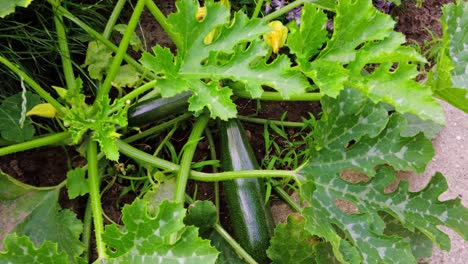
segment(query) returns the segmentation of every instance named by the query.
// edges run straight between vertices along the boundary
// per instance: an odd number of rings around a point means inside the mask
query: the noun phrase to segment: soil
[[[66,148],[55,147],[51,148],[41,148],[6,156],[0,157],[0,169],[21,181],[36,186],[53,186],[63,181],[69,168],[83,165],[83,159],[73,150]],[[406,35],[408,43],[416,42],[422,44],[432,39],[431,35],[426,29],[430,30],[437,36],[441,36],[441,29],[438,19],[441,14],[441,5],[452,1],[442,0],[425,0],[422,9],[416,8],[413,1],[404,1],[401,7],[392,7],[391,13],[397,21],[396,29]],[[301,118],[308,118],[310,112],[317,116],[320,111],[320,104],[316,102],[303,103],[295,102],[262,102],[260,108],[258,109],[256,100],[237,100],[239,113],[246,116],[255,114],[259,117],[277,120],[281,119],[283,112],[287,111],[287,121],[301,121]],[[103,207],[108,217],[117,223],[121,223],[120,211],[124,204],[131,202],[137,194],[131,191],[122,194],[127,182],[115,182],[110,189],[105,192],[102,198]],[[173,45],[165,33],[149,12],[144,11],[138,33],[147,43],[147,50],[151,50],[152,45],[160,44],[175,49]],[[263,125],[246,124],[245,128],[258,160],[262,159],[265,151],[263,135]],[[60,202],[63,207],[70,208],[82,219],[86,203],[85,197],[69,201],[65,192],[60,198]],[[213,186],[209,184],[195,183],[191,182],[188,192],[193,193],[196,186],[199,199],[213,199]],[[175,10],[174,5],[168,1],[158,0],[154,2],[167,14]],[[196,158],[200,160],[208,156],[207,143],[203,141],[199,144],[203,149],[198,152]],[[180,149],[184,140],[187,136],[187,131],[178,131],[176,135],[177,141],[182,142],[175,147]],[[227,223],[227,213],[223,210],[221,214],[222,222]],[[111,178],[107,177],[103,185],[107,185]],[[292,135],[297,131],[291,129],[288,133]]]

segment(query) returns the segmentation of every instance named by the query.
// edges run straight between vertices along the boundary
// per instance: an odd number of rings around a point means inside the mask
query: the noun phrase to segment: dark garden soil
[[[76,167],[84,165],[83,159],[73,149],[60,147],[42,148],[6,156],[0,157],[0,169],[19,180],[26,183],[37,186],[53,186],[63,181],[70,166]],[[437,36],[441,36],[441,29],[438,19],[441,14],[441,5],[453,1],[443,0],[425,0],[422,8],[416,8],[413,1],[404,1],[401,7],[393,7],[390,14],[397,20],[396,29],[406,34],[408,43],[416,42],[422,45],[431,39],[431,35],[428,30],[432,31]],[[317,115],[320,111],[320,105],[316,102],[301,103],[297,102],[262,102],[259,109],[256,100],[249,100],[241,99],[237,101],[239,113],[246,116],[257,114],[258,117],[279,120],[284,112],[287,111],[287,121],[301,121],[301,118],[308,118],[310,113]],[[120,224],[120,211],[123,205],[132,201],[137,195],[131,191],[122,196],[122,192],[126,187],[125,182],[115,182],[104,194],[102,198],[102,204],[106,214],[114,221]],[[144,12],[141,22],[141,30],[139,34],[144,37],[149,51],[153,45],[159,44],[173,48],[172,44],[165,33],[157,23],[149,12]],[[263,135],[263,125],[246,124],[245,128],[258,160],[262,159],[265,151]],[[72,209],[82,219],[86,203],[86,198],[80,198],[70,201],[64,191],[60,198],[60,202],[63,207]],[[192,193],[197,184],[198,199],[213,199],[213,189],[212,184],[191,183],[188,191]],[[156,4],[162,8],[165,13],[174,11],[174,5],[168,1],[157,0]],[[180,148],[188,136],[189,130],[176,132],[175,141],[181,141],[176,147]],[[207,143],[203,141],[199,145],[201,149],[196,156],[197,160],[208,156]],[[103,187],[109,183],[110,177],[104,179]],[[226,215],[223,210],[221,217],[222,221],[226,221]],[[293,135],[297,130],[289,129],[288,134]]]

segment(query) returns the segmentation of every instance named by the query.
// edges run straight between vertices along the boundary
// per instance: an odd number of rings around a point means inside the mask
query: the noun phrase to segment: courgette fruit
[[[234,233],[240,245],[255,259],[260,263],[269,263],[266,251],[269,246],[269,241],[273,233],[274,224],[270,208],[264,201],[265,193],[265,187],[261,178],[246,178],[227,181],[223,181],[223,188],[225,197],[227,204]],[[259,167],[241,124],[238,119],[230,119],[229,121],[221,122],[220,126],[222,167],[226,171],[251,170],[260,168]]]
[[[190,91],[178,94],[172,97],[164,98],[148,99],[131,106],[128,110],[127,118],[128,117],[129,126],[139,126],[148,124],[153,122],[160,121],[165,118],[174,114],[181,113],[188,110],[188,99],[191,95]]]

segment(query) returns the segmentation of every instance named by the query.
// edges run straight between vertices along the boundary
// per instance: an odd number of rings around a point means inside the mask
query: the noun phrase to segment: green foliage
[[[431,84],[436,96],[441,98],[462,110],[468,113],[468,44],[468,2],[461,1],[457,4],[449,4],[443,7],[443,15],[441,18],[441,22],[443,30],[443,47],[439,55],[436,68],[437,70],[434,74]]]
[[[306,4],[302,19],[300,30],[292,30],[290,38],[293,45],[289,47],[292,53],[296,54],[300,68],[309,77],[313,80],[323,93],[335,98],[345,86],[354,88],[360,91],[375,102],[384,102],[394,106],[396,110],[402,113],[412,113],[423,119],[428,119],[440,124],[444,124],[444,116],[442,108],[432,97],[431,90],[414,80],[418,73],[415,62],[424,62],[425,58],[408,46],[403,46],[405,38],[402,34],[393,31],[394,23],[391,17],[376,10],[372,5],[372,1],[356,1],[345,0],[338,2],[334,24],[334,31],[332,36],[329,40],[324,33],[311,34],[320,28],[324,29],[327,21],[324,13],[317,10],[315,6]],[[295,44],[300,40],[311,45],[305,48]],[[323,44],[327,45],[317,54],[319,48]],[[318,57],[310,63],[310,58]]]
[[[381,105],[376,105],[351,89],[345,89],[337,99],[325,97],[322,101],[324,114],[313,133],[317,140],[317,147],[311,150],[313,158],[300,169],[301,196],[313,206],[304,209],[303,214],[307,221],[306,231],[323,238],[331,244],[335,255],[341,262],[358,263],[377,263],[381,262],[396,263],[416,263],[408,241],[384,234],[385,224],[377,212],[386,212],[400,221],[405,228],[412,232],[418,230],[444,249],[451,247],[447,235],[437,229],[437,225],[445,225],[455,230],[463,237],[468,236],[467,223],[467,209],[461,206],[459,199],[439,203],[438,196],[447,188],[445,180],[440,174],[436,174],[426,189],[417,193],[408,193],[407,184],[402,184],[394,193],[385,193],[383,189],[395,180],[395,173],[392,169],[422,171],[433,155],[432,143],[421,134],[410,137],[402,137],[401,133],[405,128],[405,120],[397,114],[389,116]],[[346,181],[346,172],[351,169],[362,172],[371,178],[364,182],[355,183]],[[358,214],[345,213],[334,204],[338,200],[347,200],[357,207]]]
[[[187,225],[192,225],[199,228],[201,234],[210,231],[217,222],[218,221],[217,210],[214,204],[210,201],[196,201],[188,207],[188,212],[186,218],[185,216],[184,223]]]
[[[130,40],[130,45],[133,49],[134,51],[138,51],[142,49],[142,43],[140,39],[136,33],[134,32]],[[118,32],[123,35],[126,29],[127,29],[127,25],[125,24],[118,24],[114,26],[114,30]]]
[[[292,214],[288,216],[287,223],[278,224],[275,229],[275,233],[271,240],[271,244],[267,252],[270,259],[275,263],[285,263],[283,264],[292,263],[316,263],[316,252],[315,247],[319,242],[315,237],[304,231],[305,223],[305,219],[300,215]]]
[[[4,99],[0,106],[0,133],[3,139],[15,142],[23,142],[32,139],[35,133],[35,129],[30,119],[25,117],[27,111],[31,110],[33,107],[41,102],[40,97],[30,92],[26,92],[23,97],[23,93],[19,93]]]
[[[102,80],[104,75],[106,74],[111,64],[113,57],[113,52],[106,46],[100,42],[96,41],[91,41],[88,45],[85,62],[81,67],[88,67],[88,72],[90,77],[97,80]],[[130,86],[128,87],[134,86],[139,79],[140,75],[131,65],[125,64],[120,66],[119,71],[115,79],[113,80],[112,85],[118,88],[123,87]],[[136,43],[135,36],[132,39],[134,47],[140,49],[141,47],[141,43]],[[122,25],[116,28],[120,30],[124,30],[126,26]]]
[[[78,78],[76,82],[76,87],[67,91],[66,100],[72,107],[66,114],[64,118],[64,125],[70,128],[67,130],[70,132],[72,139],[75,144],[79,143],[85,133],[92,130],[91,138],[99,143],[101,149],[105,154],[108,159],[117,161],[119,157],[119,153],[114,141],[120,136],[116,131],[116,126],[127,127],[127,120],[125,104],[122,100],[115,100],[111,105],[109,97],[97,98],[95,102],[91,107],[85,104],[84,99],[84,95],[80,92],[82,88],[82,82]]]
[[[107,70],[111,62],[113,53],[108,47],[101,43],[97,41],[91,41],[88,45],[85,62],[82,66],[83,67],[89,66],[88,67],[89,76],[94,79],[101,80],[103,76]]]
[[[157,84],[163,96],[168,97],[190,89],[194,93],[189,100],[190,104],[189,109],[195,112],[200,112],[205,107],[209,109],[213,118],[218,117],[225,120],[236,116],[236,107],[230,98],[232,94],[232,90],[224,85],[223,80],[240,81],[253,98],[259,97],[263,91],[262,85],[270,87],[280,92],[285,98],[298,93],[304,92],[309,85],[305,77],[298,71],[291,67],[291,63],[287,56],[281,55],[272,62],[266,63],[270,52],[267,46],[258,37],[270,31],[269,27],[258,19],[250,19],[244,14],[238,11],[231,20],[229,9],[220,3],[206,2],[206,16],[199,22],[195,16],[199,7],[196,1],[189,0],[177,1],[178,12],[169,15],[168,20],[173,34],[179,37],[180,41],[177,56],[173,55],[169,49],[156,46],[153,50],[154,55],[147,53],[143,54],[141,61],[143,65],[157,74],[162,75]]]
[[[67,256],[64,251],[57,251],[57,244],[53,243],[49,241],[45,241],[40,247],[36,247],[32,242],[27,236],[19,236],[16,234],[9,234],[4,241],[5,251],[3,252],[0,251],[0,263],[26,263],[47,264],[52,263],[61,264],[65,264],[69,263]]]
[[[209,241],[198,238],[198,229],[192,226],[185,226],[183,222],[185,215],[185,210],[182,205],[167,201],[161,202],[156,216],[151,216],[147,214],[147,204],[137,198],[132,204],[124,207],[123,212],[123,218],[124,226],[122,231],[117,225],[107,225],[103,238],[107,244],[108,248],[107,252],[109,257],[104,263],[141,263],[145,262],[158,263],[215,263],[218,253],[212,246],[211,248]]]
[[[15,9],[16,6],[23,7],[28,7],[30,3],[34,0],[4,0],[0,2],[0,18],[3,18],[12,13],[14,13]]]
[[[47,242],[45,246],[39,250],[38,254],[51,250],[58,245],[58,250],[66,253],[70,262],[75,263],[75,258],[79,256],[83,251],[84,247],[79,239],[82,229],[82,224],[76,217],[74,213],[66,209],[61,209],[58,203],[59,189],[43,190],[38,190],[31,186],[19,182],[4,173],[0,172],[0,208],[0,226],[2,231],[0,234],[0,241],[3,241],[8,234],[13,232],[21,236],[27,235],[30,239],[24,238],[19,238],[20,242],[32,250],[27,241],[30,240],[38,247],[46,241],[56,242],[56,246],[52,247],[51,243]],[[10,255],[16,249],[11,249]]]
[[[76,168],[67,172],[67,181],[66,185],[68,193],[68,197],[71,199],[75,199],[76,197],[86,195],[89,191],[89,187],[88,182],[86,178],[86,172],[84,169],[80,168]]]

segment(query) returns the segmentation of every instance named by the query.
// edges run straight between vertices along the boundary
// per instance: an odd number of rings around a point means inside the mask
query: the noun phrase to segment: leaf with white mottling
[[[468,113],[468,21],[468,3],[461,0],[459,4],[450,3],[443,7],[443,15],[440,20],[442,25],[443,33],[443,45],[437,63],[435,72],[431,84],[434,91],[437,96]]]
[[[46,264],[54,263],[55,264],[68,264],[67,256],[64,251],[57,251],[57,245],[49,241],[45,241],[40,247],[36,248],[35,246],[27,236],[19,236],[16,234],[11,234],[6,237],[4,242],[5,246],[5,251],[3,252],[0,251],[0,263],[23,263]]]
[[[19,235],[27,235],[32,242],[38,247],[46,241],[56,242],[59,250],[65,252],[68,256],[69,260],[73,260],[83,252],[84,248],[83,244],[79,240],[82,230],[82,223],[71,210],[61,209],[58,200],[60,189],[38,190],[33,187],[17,181],[8,175],[0,172],[0,242],[10,233],[16,233]],[[32,262],[23,262],[26,263],[34,263]]]
[[[416,263],[409,240],[385,234],[385,223],[378,212],[386,212],[400,221],[405,228],[412,232],[416,231],[424,234],[444,249],[448,249],[450,245],[448,237],[438,229],[436,225],[445,225],[455,230],[465,238],[468,236],[468,218],[467,209],[462,206],[459,200],[439,202],[437,198],[446,188],[445,180],[441,175],[437,174],[426,189],[417,193],[408,193],[407,184],[402,184],[394,193],[385,193],[384,189],[395,179],[395,173],[389,165],[398,170],[413,170],[421,172],[433,156],[433,149],[430,141],[421,134],[411,137],[402,137],[401,133],[406,127],[405,119],[399,115],[387,116],[384,108],[360,97],[359,93],[351,89],[343,90],[337,99],[323,98],[322,103],[324,114],[313,133],[317,141],[316,148],[312,150],[311,158],[299,171],[298,179],[302,186],[301,191],[302,198],[309,202],[312,206],[303,210],[303,215],[307,219],[306,229],[312,234],[323,238],[331,244],[334,254],[340,262],[357,263]],[[366,182],[353,183],[346,181],[345,172],[351,170],[364,172],[368,177]],[[349,214],[341,210],[336,204],[340,199],[353,203],[358,213]],[[366,118],[373,123],[361,122]]]
[[[183,225],[183,220],[185,216],[185,210],[182,205],[167,201],[161,202],[156,217],[148,216],[146,203],[137,198],[131,205],[126,205],[123,210],[123,222],[125,226],[121,229],[116,225],[107,225],[103,235],[103,239],[108,248],[107,253],[110,258],[102,262],[109,263],[205,263],[215,263],[218,253],[210,244],[208,240],[204,240],[198,237],[198,228]]]

